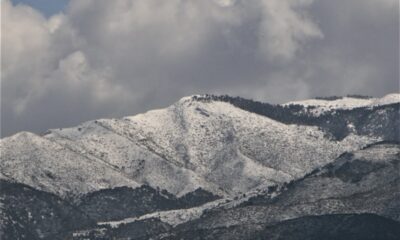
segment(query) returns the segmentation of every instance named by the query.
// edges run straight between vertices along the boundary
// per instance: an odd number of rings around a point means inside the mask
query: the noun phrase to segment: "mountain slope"
[[[387,217],[400,222],[400,187],[400,151],[399,144],[384,143],[372,145],[364,149],[348,154],[344,154],[335,161],[305,177],[275,190],[277,194],[265,193],[251,198],[237,206],[227,208],[223,206],[209,210],[197,220],[186,223],[194,229],[204,229],[245,224],[270,224],[289,219],[312,215],[358,213],[372,213]]]
[[[370,99],[339,98],[341,105],[333,104],[332,107],[320,111],[319,106],[303,104],[294,102],[290,104],[276,105],[249,100],[238,97],[205,95],[193,97],[199,101],[207,102],[214,101],[220,101],[229,103],[241,109],[267,117],[286,124],[292,124],[310,126],[317,126],[326,133],[329,137],[339,141],[352,134],[367,136],[373,136],[381,138],[381,140],[393,140],[400,141],[400,94],[390,94],[382,98]],[[323,100],[311,100],[327,104],[332,104],[333,101]],[[362,102],[365,104],[355,104],[354,102]],[[340,106],[344,105],[349,107]]]
[[[12,239],[25,239],[29,240],[42,239],[65,239],[66,236],[71,235],[73,230],[93,226],[95,222],[88,218],[84,213],[68,202],[52,194],[37,190],[25,185],[0,179],[0,238],[5,240]]]
[[[180,198],[177,198],[170,194],[164,191],[159,191],[148,186],[144,186],[133,189],[126,187],[121,187],[93,192],[81,196],[74,201],[63,199],[53,194],[35,189],[26,185],[7,180],[0,180],[0,235],[1,239],[25,239],[29,240],[42,239],[71,239],[75,233],[82,229],[96,229],[96,222],[131,217],[162,210],[179,209],[183,209],[193,207],[219,198],[201,189],[199,189]]]
[[[0,140],[0,179],[9,190],[4,192],[0,200],[0,219],[5,227],[2,233],[6,238],[37,239],[67,237],[98,239],[135,237],[172,238],[200,233],[209,238],[223,238],[241,232],[251,238],[269,234],[273,237],[303,226],[301,222],[306,222],[306,229],[317,220],[307,216],[321,216],[322,226],[305,231],[304,236],[311,237],[330,223],[346,219],[368,226],[373,222],[383,223],[392,232],[391,224],[379,218],[355,215],[369,213],[400,221],[400,185],[399,174],[400,170],[399,129],[400,123],[398,93],[382,99],[365,99],[355,103],[345,98],[337,99],[320,109],[318,114],[312,111],[322,106],[302,104],[292,105],[272,105],[239,98],[206,95],[185,97],[169,107],[119,119],[101,119],[87,122],[72,128],[50,130],[41,136],[25,132]],[[46,221],[54,221],[54,231],[47,228]],[[82,226],[74,226],[73,220],[85,222]],[[37,210],[37,206],[43,206],[43,214]],[[35,211],[32,222],[29,213]],[[71,216],[64,212],[70,208]],[[17,202],[23,203],[19,209]],[[359,231],[357,236],[365,236]]]
[[[392,93],[394,94],[389,94],[381,98],[370,98],[350,97],[352,96],[346,97],[340,97],[336,99],[331,100],[327,99],[313,99],[298,101],[289,102],[283,105],[287,106],[288,105],[300,105],[312,110],[311,112],[316,115],[319,115],[329,111],[342,109],[343,110],[348,110],[358,108],[367,107],[371,108],[373,107],[392,104],[400,102],[400,94]]]
[[[3,175],[16,181],[33,187],[40,190],[51,192],[64,197],[68,194],[80,194],[96,190],[100,188],[107,188],[119,186],[125,186],[136,187],[140,185],[127,177],[104,161],[89,158],[55,142],[31,133],[23,132],[10,137],[1,140],[0,150],[1,154],[1,171]]]
[[[125,187],[121,187],[101,190],[87,194],[79,198],[79,201],[76,205],[80,210],[88,215],[92,219],[98,222],[118,220],[130,217],[135,217],[159,211],[175,209],[184,209],[194,207],[218,199],[219,197],[212,194],[201,189],[195,191],[178,198],[164,190],[160,192],[146,185],[133,189]]]
[[[257,194],[249,198],[240,196],[237,200],[222,201],[218,200],[196,208],[151,213],[138,218],[126,219],[121,221],[100,223],[100,228],[105,229],[104,236],[113,236],[113,232],[119,232],[121,238],[134,236],[129,234],[137,225],[144,224],[150,229],[156,225],[163,223],[167,226],[164,230],[157,229],[152,233],[148,232],[144,235],[148,238],[158,239],[189,239],[194,236],[200,236],[200,239],[253,239],[258,237],[287,235],[284,239],[291,239],[290,236],[307,236],[313,239],[326,232],[326,237],[349,239],[364,239],[367,235],[362,231],[354,230],[352,238],[351,232],[353,219],[360,226],[371,226],[375,221],[383,226],[379,229],[370,227],[370,237],[380,233],[380,229],[389,227],[391,234],[387,235],[387,239],[395,239],[399,236],[395,226],[400,222],[400,204],[398,200],[400,196],[400,149],[398,143],[382,142],[367,147],[361,150],[344,154],[333,162],[296,181]],[[347,217],[341,218],[339,214],[365,214],[370,213],[388,218],[393,220],[386,220],[380,217],[364,217],[356,215],[350,216],[350,223],[342,225],[344,231],[331,232],[321,229],[332,229],[331,225],[338,221],[347,221]],[[298,233],[298,227],[304,227],[300,235],[290,233],[294,231]]]
[[[382,120],[382,116],[390,116],[387,121],[391,122],[397,116],[390,113],[391,105],[383,105],[384,115],[381,111],[375,120],[375,111],[367,116],[374,121],[361,124],[355,123],[355,128],[362,130],[347,134],[340,141],[328,138],[322,125],[336,126],[332,119],[344,119],[336,114],[319,116],[323,123],[313,125],[286,124],[285,117],[277,118],[272,114],[265,115],[248,111],[254,106],[247,102],[244,106],[242,99],[208,96],[185,97],[170,107],[120,119],[101,119],[84,123],[74,128],[49,130],[44,136],[23,133],[1,140],[1,158],[2,174],[23,183],[64,196],[68,194],[79,194],[106,188],[121,186],[137,187],[143,184],[167,190],[178,197],[200,188],[220,196],[232,196],[254,189],[297,179],[317,167],[322,166],[336,158],[343,152],[355,150],[374,142],[385,139],[385,135],[369,131],[371,124],[377,126],[379,122],[382,129],[387,129]],[[275,105],[267,114],[286,109]],[[303,121],[304,116],[292,113],[291,118]],[[269,105],[263,105],[264,109],[269,109]],[[28,163],[34,161],[33,167]],[[397,131],[388,131],[392,134]]]
[[[271,225],[246,225],[234,226],[211,229],[203,229],[195,231],[192,229],[180,229],[167,236],[162,234],[156,237],[149,235],[154,239],[162,239],[166,240],[181,239],[211,239],[227,240],[262,239],[267,239],[276,240],[280,239],[291,240],[318,240],[322,239],[327,240],[374,240],[378,239],[393,240],[397,239],[400,234],[400,223],[376,215],[368,214],[347,214],[345,215],[332,215],[310,216],[292,219],[284,221]],[[147,239],[145,238],[134,238],[137,239]],[[134,236],[126,234],[125,236]]]
[[[217,101],[208,102],[198,101],[191,97],[181,99],[175,104],[165,109],[157,110],[122,119],[102,119],[86,123],[74,128],[52,130],[43,137],[66,147],[111,164],[136,182],[164,189],[176,195],[181,196],[198,188],[202,188],[217,195],[233,195],[246,192],[257,187],[286,182],[299,177],[316,167],[324,165],[345,151],[354,150],[378,140],[376,138],[351,135],[341,141],[327,139],[324,133],[316,127],[291,125],[284,124],[266,117],[244,111],[228,103]]]

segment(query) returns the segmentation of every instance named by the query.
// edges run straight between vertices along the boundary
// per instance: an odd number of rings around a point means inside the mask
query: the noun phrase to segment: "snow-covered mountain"
[[[373,136],[360,136],[351,134],[339,142],[325,137],[325,133],[314,126],[290,125],[238,108],[229,103],[220,101],[199,101],[191,97],[185,97],[166,109],[154,110],[146,113],[120,119],[101,119],[84,123],[72,128],[50,130],[42,137],[31,133],[21,133],[1,140],[1,165],[3,174],[17,181],[39,189],[61,195],[84,193],[105,188],[120,186],[139,187],[142,183],[155,188],[164,189],[178,196],[202,188],[217,195],[228,196],[246,192],[252,189],[278,183],[287,182],[302,176],[308,172],[331,161],[344,152],[358,149],[380,139]]]
[[[309,109],[307,110],[316,115],[322,114],[328,111],[343,109],[347,110],[356,108],[367,107],[371,108],[378,106],[387,105],[400,102],[400,94],[396,93],[392,93],[394,94],[389,94],[381,98],[374,98],[358,96],[339,97],[335,97],[331,99],[327,98],[323,99],[319,98],[320,99],[311,99],[299,101],[294,101],[283,104],[284,106],[293,105],[299,105]]]
[[[331,220],[344,215],[351,217],[360,217],[370,213],[372,218],[379,220],[378,216],[382,216],[384,220],[392,224],[383,224],[379,229],[386,228],[386,235],[376,234],[378,221],[368,228],[361,230],[356,230],[349,226],[345,228],[352,229],[353,233],[348,236],[342,231],[334,232],[334,237],[324,232],[320,233],[320,228],[324,226],[329,230],[329,221],[322,226],[316,226],[306,230],[308,224],[299,229],[289,224],[284,224],[286,231],[291,232],[295,230],[296,234],[282,239],[304,239],[296,235],[315,233],[313,239],[319,239],[318,236],[324,239],[397,239],[399,235],[400,217],[400,174],[400,149],[398,143],[390,142],[379,142],[368,146],[360,150],[343,154],[333,162],[308,174],[302,178],[281,186],[271,187],[266,191],[249,197],[243,196],[231,200],[221,199],[193,208],[163,211],[158,211],[138,217],[99,223],[97,229],[78,231],[76,239],[82,239],[95,231],[103,230],[101,236],[110,237],[117,233],[122,237],[128,237],[134,230],[138,235],[142,233],[142,238],[136,239],[194,239],[254,239],[255,234],[260,240],[269,235],[259,233],[274,227],[277,223],[281,224],[287,221],[308,221],[307,216],[317,216]],[[150,234],[137,230],[140,225],[152,230]],[[359,225],[369,225],[367,220],[360,220]],[[371,232],[372,236],[363,235],[367,229]]]
[[[37,189],[54,193],[64,197],[67,193],[83,193],[100,189],[121,186],[139,187],[139,184],[108,163],[98,159],[88,157],[58,143],[31,133],[23,132],[2,140],[0,148],[1,152],[1,169],[2,175],[17,182],[26,184]]]
[[[76,232],[77,237],[93,234],[88,228],[102,232],[101,227],[93,227],[93,222],[98,222],[102,226],[109,226],[104,221],[112,220],[116,223],[131,224],[142,223],[158,232],[158,227],[175,227],[202,218],[203,214],[210,211],[222,211],[219,221],[232,218],[228,213],[246,215],[251,213],[237,207],[250,202],[264,205],[251,214],[258,216],[270,212],[269,201],[259,200],[290,193],[286,184],[301,181],[337,162],[350,160],[338,160],[346,152],[358,153],[362,149],[378,142],[391,141],[390,147],[382,148],[377,147],[366,157],[360,155],[359,159],[382,159],[386,161],[399,159],[398,146],[400,126],[399,114],[400,94],[391,94],[379,99],[340,98],[333,100],[309,100],[279,105],[275,105],[226,96],[198,95],[184,97],[169,107],[119,119],[101,119],[85,122],[75,127],[49,130],[41,135],[24,132],[2,139],[0,143],[0,180],[9,188],[19,189],[11,194],[5,193],[0,199],[3,206],[11,206],[8,199],[33,198],[37,205],[49,205],[50,212],[70,204],[90,218],[82,228],[83,232]],[[352,183],[343,187],[337,178],[324,178],[322,185],[302,189],[293,195],[293,200],[303,196],[319,198],[342,191],[361,191],[365,186]],[[0,221],[10,226],[21,220],[21,226],[31,225],[41,217],[35,206],[28,206],[38,215],[18,220],[18,216],[9,216],[2,210]],[[327,211],[326,214],[358,213],[328,202],[332,209],[346,209],[338,211]],[[289,218],[302,217],[308,214],[294,214],[298,209],[273,221],[282,221]],[[54,232],[36,234],[29,231],[30,235],[38,239],[54,236]],[[362,165],[354,174],[367,170],[373,172],[380,170]],[[390,217],[383,211],[369,211],[369,206],[364,212]],[[382,177],[384,182],[389,179],[380,175],[372,182],[365,182],[366,185],[373,184]],[[237,223],[250,222],[247,218],[240,217]],[[48,231],[47,227],[37,224],[39,231]],[[9,231],[18,233],[19,229],[13,231],[2,228],[0,234]],[[46,202],[45,194],[51,195],[52,202]],[[270,189],[279,189],[271,194]],[[312,216],[318,213],[309,211]],[[396,212],[399,206],[395,205]]]

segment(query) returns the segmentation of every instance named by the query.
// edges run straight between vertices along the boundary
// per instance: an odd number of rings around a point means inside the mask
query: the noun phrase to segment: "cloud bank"
[[[116,117],[138,113],[147,109],[166,106],[183,96],[198,93],[227,93],[264,101],[281,102],[320,95],[338,95],[350,93],[373,95],[382,95],[398,88],[398,28],[398,0],[377,1],[369,0],[328,1],[296,0],[170,0],[166,1],[154,0],[72,0],[64,12],[47,18],[31,7],[19,4],[14,6],[9,0],[1,1],[2,52],[1,75],[2,136],[25,130],[40,132],[48,128],[69,126],[90,119],[102,117]]]

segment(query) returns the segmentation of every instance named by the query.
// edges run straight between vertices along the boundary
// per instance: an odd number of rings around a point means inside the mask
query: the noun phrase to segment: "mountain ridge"
[[[391,94],[388,101],[376,99],[361,99],[363,106],[333,107],[315,114],[313,106],[293,105],[275,105],[224,95],[196,95],[185,97],[168,107],[118,119],[96,119],[70,128],[52,129],[41,135],[28,132],[22,132],[0,140],[0,179],[2,186],[7,186],[11,190],[0,194],[0,235],[8,239],[62,239],[68,236],[73,239],[105,239],[115,237],[122,240],[138,233],[137,238],[172,239],[198,233],[209,239],[225,239],[241,229],[250,237],[289,231],[302,226],[296,219],[312,223],[320,215],[326,224],[343,218],[362,224],[379,223],[392,225],[380,216],[400,223],[400,206],[396,201],[400,195],[398,170],[400,166],[400,98],[400,94]],[[57,231],[49,231],[47,215],[54,216]],[[303,236],[312,236],[317,228],[308,227]],[[77,210],[69,215],[65,213],[71,206]],[[16,215],[5,209],[11,206],[16,209]],[[73,222],[81,220],[85,223],[80,228]],[[22,205],[15,204],[15,199],[20,199]],[[330,102],[347,100],[341,97]],[[374,216],[361,216],[357,214],[374,214]],[[19,224],[12,228],[14,221]]]
[[[217,101],[210,102],[199,100],[199,96],[184,97],[176,103],[165,109],[150,111],[146,113],[120,119],[100,119],[87,122],[72,128],[49,130],[43,137],[25,132],[0,140],[4,159],[20,159],[20,154],[16,144],[26,143],[20,146],[26,153],[22,156],[21,163],[28,161],[24,157],[37,155],[37,149],[45,150],[38,163],[45,165],[52,170],[50,176],[64,175],[54,168],[53,159],[66,158],[80,165],[89,161],[95,163],[97,171],[101,169],[110,176],[119,175],[118,180],[107,181],[95,176],[92,181],[85,180],[70,186],[72,193],[89,191],[118,186],[118,182],[125,182],[125,185],[138,186],[144,184],[165,189],[173,194],[182,195],[200,187],[217,195],[230,195],[248,191],[258,186],[287,182],[302,175],[320,165],[333,159],[346,150],[357,149],[364,145],[380,140],[379,138],[367,137],[351,134],[340,141],[330,140],[325,137],[325,133],[313,126],[289,125],[261,115],[250,113],[229,103]],[[51,177],[46,177],[47,173],[31,174],[43,177],[38,183],[43,191],[52,182]],[[3,174],[10,176],[10,172],[14,171],[11,161],[2,160]],[[50,189],[51,192],[69,194],[68,185],[61,189]],[[55,157],[46,153],[53,151],[64,156]],[[312,159],[302,163],[296,160],[297,158]],[[22,182],[35,186],[32,180],[23,180]],[[18,171],[30,171],[21,165]],[[67,155],[76,159],[83,159],[79,163]],[[159,176],[168,176],[163,181]],[[232,176],[236,179],[232,185]],[[27,148],[34,152],[27,153]],[[24,140],[14,140],[19,137]],[[222,160],[228,158],[232,161]],[[24,178],[19,175],[14,177]],[[48,158],[47,162],[41,162]]]

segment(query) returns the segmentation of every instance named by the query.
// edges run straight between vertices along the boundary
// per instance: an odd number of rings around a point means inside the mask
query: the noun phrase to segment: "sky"
[[[399,92],[399,0],[168,0],[1,0],[1,136],[5,137],[20,131],[28,131],[39,133],[51,128],[69,127],[91,119],[121,117],[168,106],[184,96],[207,93],[240,96],[266,102],[277,103],[322,96],[357,94],[379,97],[389,93]]]

